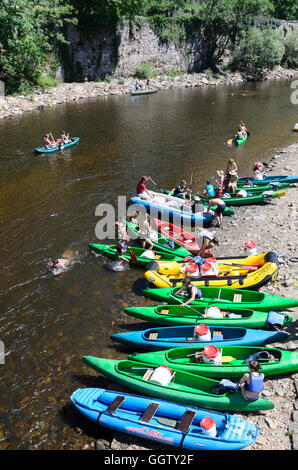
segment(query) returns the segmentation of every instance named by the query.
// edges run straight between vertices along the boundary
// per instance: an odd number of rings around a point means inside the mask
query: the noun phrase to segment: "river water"
[[[132,290],[136,280],[142,278],[142,270],[133,267],[116,272],[115,264],[88,251],[88,243],[96,241],[95,228],[97,221],[95,210],[99,203],[117,204],[117,195],[131,196],[141,175],[148,174],[162,187],[172,188],[183,176],[188,182],[193,171],[193,190],[199,190],[218,169],[225,169],[228,159],[232,157],[237,161],[240,176],[250,175],[252,164],[257,160],[268,161],[275,148],[285,147],[297,140],[291,129],[297,120],[297,111],[290,98],[292,92],[289,81],[244,84],[240,86],[227,86],[163,91],[153,95],[137,97],[125,96],[94,99],[57,106],[0,122],[1,149],[0,156],[0,229],[1,239],[0,336],[5,348],[5,364],[0,366],[0,449],[47,449],[78,448],[86,442],[106,434],[78,417],[70,403],[69,396],[77,387],[100,386],[106,384],[82,364],[81,355],[91,355],[115,358],[125,357],[123,350],[115,348],[109,338],[112,333],[148,326],[129,318],[121,311],[125,306],[151,303]],[[63,129],[80,138],[78,146],[52,155],[34,154],[33,148],[42,144],[42,136],[50,130],[56,138]],[[53,276],[47,268],[50,259],[60,257],[65,250],[73,250],[74,258],[70,269],[61,275]],[[248,141],[241,147],[225,145],[235,132],[240,120],[244,120],[250,132]]]

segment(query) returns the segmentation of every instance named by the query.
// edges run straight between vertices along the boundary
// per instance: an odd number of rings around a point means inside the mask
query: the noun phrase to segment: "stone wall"
[[[173,43],[166,43],[161,41],[151,28],[147,20],[143,17],[142,21],[136,21],[132,29],[128,21],[124,22],[117,32],[112,28],[107,27],[92,38],[82,37],[74,25],[69,25],[66,36],[70,43],[62,58],[63,65],[62,76],[66,82],[72,82],[95,81],[99,78],[104,78],[108,76],[119,77],[126,77],[134,75],[140,65],[149,61],[158,74],[164,74],[170,71],[179,71],[187,73],[204,71],[208,66],[206,55],[204,49],[205,43],[201,40],[199,31],[177,45]],[[298,23],[292,22],[280,21],[277,29],[283,32],[285,37],[298,27]],[[227,57],[224,57],[224,62],[230,57],[227,50]]]
[[[123,77],[134,75],[138,67],[145,62],[150,62],[156,71],[161,74],[170,71],[197,72],[206,68],[206,58],[204,54],[202,45],[198,36],[194,36],[184,43],[179,45],[162,43],[145,20],[140,24],[135,24],[132,32],[128,22],[124,22],[117,32],[108,28],[92,39],[81,37],[74,25],[69,25],[67,34],[67,38],[70,43],[64,63],[64,77],[66,81],[89,81],[108,76]]]

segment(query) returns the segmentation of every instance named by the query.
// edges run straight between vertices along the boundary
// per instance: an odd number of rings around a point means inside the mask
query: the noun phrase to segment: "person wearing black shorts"
[[[226,205],[224,201],[222,199],[218,198],[213,198],[215,199],[210,199],[208,202],[208,208],[207,213],[209,212],[212,205],[213,205],[217,206],[215,211],[215,215],[217,223],[216,227],[220,227],[222,223],[223,219],[223,214],[226,207]]]

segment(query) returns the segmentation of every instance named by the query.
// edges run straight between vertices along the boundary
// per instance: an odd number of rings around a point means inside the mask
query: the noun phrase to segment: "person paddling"
[[[243,396],[245,400],[250,401],[254,401],[261,397],[261,393],[264,389],[264,374],[258,372],[262,368],[258,362],[259,361],[250,361],[248,365],[249,369],[249,373],[245,373],[241,379],[239,384]]]
[[[147,189],[145,185],[145,183],[151,178],[148,176],[142,176],[142,177],[138,184],[136,189],[137,197],[140,197],[141,199],[145,199],[148,194],[149,198],[151,198],[152,197],[150,193]]]

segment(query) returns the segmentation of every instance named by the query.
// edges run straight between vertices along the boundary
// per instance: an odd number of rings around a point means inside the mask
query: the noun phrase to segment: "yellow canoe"
[[[256,289],[268,283],[277,273],[279,264],[275,252],[268,252],[258,255],[245,257],[233,258],[227,258],[218,260],[218,275],[205,275],[199,274],[191,275],[187,272],[181,272],[182,263],[164,263],[154,261],[148,265],[147,269],[144,275],[147,281],[159,288],[169,288],[178,286],[182,286],[183,279],[188,276],[194,285],[204,287],[227,287],[249,289]],[[259,266],[256,270],[244,269],[241,265]]]

